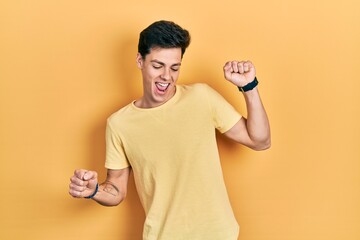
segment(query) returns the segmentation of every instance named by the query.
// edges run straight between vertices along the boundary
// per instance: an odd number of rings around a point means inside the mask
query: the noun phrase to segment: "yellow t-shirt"
[[[164,104],[154,108],[146,109],[138,108],[132,103],[110,116],[107,123],[106,146],[106,160],[105,167],[109,169],[120,169],[131,166],[133,170],[137,190],[146,214],[143,232],[143,240],[237,240],[239,228],[230,205],[222,173],[216,140],[215,129],[223,133],[235,125],[241,116],[221,95],[205,84],[199,83],[185,86],[178,84],[174,96]]]

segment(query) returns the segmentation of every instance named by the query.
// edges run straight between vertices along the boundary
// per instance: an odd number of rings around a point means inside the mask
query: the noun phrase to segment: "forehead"
[[[165,63],[173,64],[180,63],[182,58],[181,54],[182,56],[181,48],[152,48],[150,51],[150,53],[146,55],[145,60],[146,61],[151,61],[156,60]]]

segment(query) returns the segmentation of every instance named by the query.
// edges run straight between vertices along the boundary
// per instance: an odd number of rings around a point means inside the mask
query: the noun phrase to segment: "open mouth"
[[[170,85],[170,83],[166,83],[156,82],[155,84],[157,88],[160,92],[165,92],[168,88]]]

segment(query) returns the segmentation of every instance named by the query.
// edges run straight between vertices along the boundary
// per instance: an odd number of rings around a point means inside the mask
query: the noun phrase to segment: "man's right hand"
[[[78,169],[80,170],[75,170],[74,175],[70,178],[69,193],[72,196],[76,198],[81,198],[91,196],[95,191],[97,183],[98,185],[97,173],[98,172],[85,170],[83,169]]]

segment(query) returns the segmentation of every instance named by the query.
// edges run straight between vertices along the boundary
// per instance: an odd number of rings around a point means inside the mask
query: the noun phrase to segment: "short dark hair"
[[[175,22],[162,20],[153,23],[143,30],[140,34],[138,46],[138,51],[143,59],[150,52],[152,48],[181,48],[182,56],[184,55],[186,49],[190,43],[190,36],[189,32],[178,25]]]

